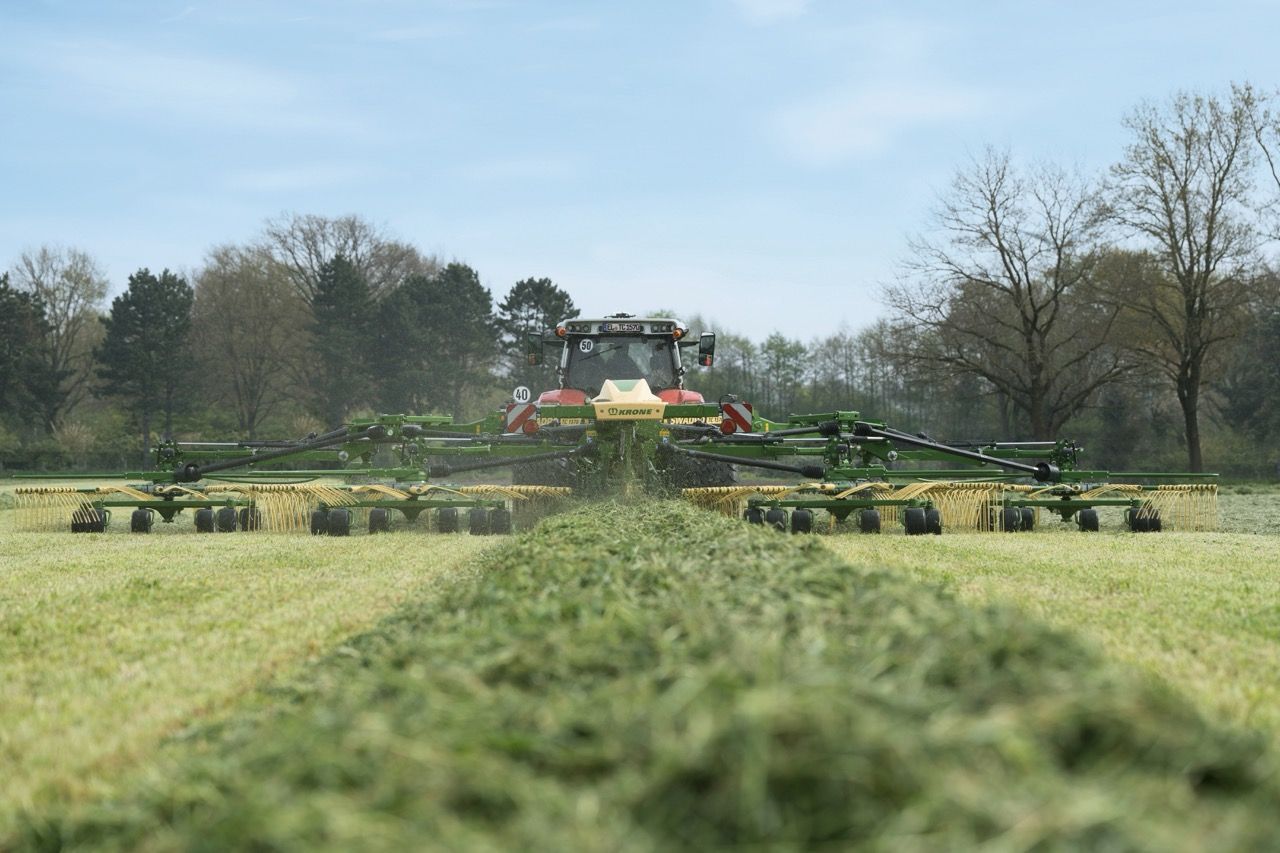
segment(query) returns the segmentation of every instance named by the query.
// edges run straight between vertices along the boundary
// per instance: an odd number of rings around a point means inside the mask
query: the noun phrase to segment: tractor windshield
[[[610,336],[592,337],[573,337],[567,342],[568,356],[564,386],[584,391],[588,396],[597,396],[605,380],[624,380],[645,379],[653,391],[677,387],[678,383],[675,361],[675,344],[671,337]]]

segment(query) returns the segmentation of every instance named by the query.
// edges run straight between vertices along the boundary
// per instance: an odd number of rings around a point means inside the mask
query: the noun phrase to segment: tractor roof
[[[659,334],[668,335],[677,329],[687,334],[687,325],[677,318],[668,317],[645,316],[641,317],[627,314],[618,314],[595,318],[587,318],[579,317],[561,321],[557,327],[565,329],[568,334],[600,334],[619,333],[642,334]]]

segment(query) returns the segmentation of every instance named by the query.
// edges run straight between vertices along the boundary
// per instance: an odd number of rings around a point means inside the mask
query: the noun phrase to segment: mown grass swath
[[[235,717],[197,742],[171,747],[147,784],[91,809],[33,811],[13,846],[196,847],[485,847],[625,849],[759,845],[780,849],[864,842],[882,849],[951,849],[990,841],[1002,849],[1067,846],[1113,849],[1261,848],[1277,842],[1275,766],[1259,738],[1207,725],[1184,701],[1133,672],[1110,667],[1073,639],[1009,609],[966,607],[935,587],[842,562],[816,540],[778,535],[675,503],[603,504],[554,518],[494,551],[479,576],[405,608],[287,684],[275,686],[263,711]]]

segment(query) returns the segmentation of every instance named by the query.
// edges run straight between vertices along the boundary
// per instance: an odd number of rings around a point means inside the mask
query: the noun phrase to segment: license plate
[[[600,332],[605,333],[642,333],[644,330],[643,324],[637,323],[602,323],[600,327]]]

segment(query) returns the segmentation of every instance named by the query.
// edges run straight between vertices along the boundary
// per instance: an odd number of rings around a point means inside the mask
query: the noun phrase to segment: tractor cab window
[[[565,386],[581,390],[590,397],[598,394],[605,380],[626,380],[645,379],[654,391],[677,387],[678,383],[675,361],[675,346],[672,338],[609,336],[595,337],[574,337],[567,342],[568,356]]]

